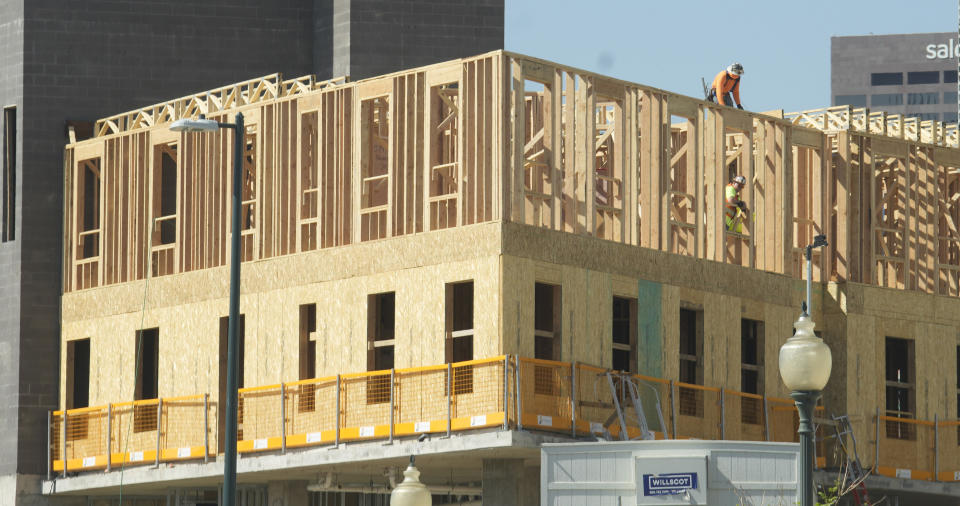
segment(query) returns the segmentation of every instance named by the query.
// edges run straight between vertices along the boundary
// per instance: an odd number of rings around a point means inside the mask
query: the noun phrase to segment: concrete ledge
[[[474,463],[479,471],[482,458],[519,458],[540,460],[540,444],[570,441],[567,436],[521,431],[489,430],[489,431],[454,434],[449,438],[436,435],[419,444],[415,438],[398,439],[391,444],[382,440],[298,449],[290,449],[286,453],[272,452],[241,455],[237,462],[238,483],[260,483],[270,481],[313,478],[318,473],[341,468],[374,470],[380,467],[402,465],[410,455],[422,456],[428,464],[432,458]],[[92,472],[42,482],[42,490],[44,495],[113,495],[118,493],[122,482],[125,494],[156,492],[166,488],[215,486],[222,482],[223,462],[221,454],[216,461],[163,464],[159,467],[140,466],[106,472]]]

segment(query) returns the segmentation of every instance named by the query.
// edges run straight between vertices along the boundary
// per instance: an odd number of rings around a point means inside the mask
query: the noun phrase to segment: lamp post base
[[[798,409],[799,421],[798,432],[801,446],[798,479],[799,477],[799,497],[801,506],[814,506],[813,473],[814,466],[813,457],[814,429],[813,414],[817,401],[821,395],[821,391],[795,391],[790,394]]]

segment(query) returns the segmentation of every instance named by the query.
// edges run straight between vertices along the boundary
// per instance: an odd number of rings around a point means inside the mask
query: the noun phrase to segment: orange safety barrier
[[[520,402],[520,422],[523,427],[554,431],[571,432],[571,417],[572,369],[571,364],[567,363],[536,359],[518,358],[518,378]]]
[[[938,457],[937,466],[937,478],[939,481],[952,482],[956,482],[960,481],[960,421],[955,420],[953,421],[938,421],[935,426],[936,432],[936,456]]]
[[[283,419],[280,415],[283,409],[283,384],[258,387],[238,389],[237,438],[237,451],[241,453],[280,449],[283,445]]]
[[[676,428],[674,438],[683,439],[695,438],[702,439],[721,439],[722,420],[721,399],[721,389],[712,387],[676,382],[675,386],[674,399],[676,406],[672,411],[677,416],[674,424]]]
[[[339,389],[338,378],[335,376],[323,378],[305,380],[285,385],[285,421],[286,447],[294,447],[333,443],[337,441],[337,394]]]
[[[913,419],[902,416],[881,416],[877,417],[879,437],[878,444],[878,463],[876,473],[886,476],[922,480],[933,480],[935,471],[935,438],[936,426],[933,422]]]
[[[581,435],[589,434],[619,438],[624,429],[627,437],[724,439],[797,442],[798,417],[794,401],[613,371],[582,364],[503,356],[487,359],[408,369],[356,373],[245,389],[238,391],[238,452],[282,451],[287,448],[495,427],[516,427]],[[219,406],[204,395],[109,404],[104,406],[49,412],[50,472],[114,469],[122,466],[204,458],[217,454]],[[900,416],[877,416],[879,474],[925,480],[960,481],[960,420],[926,422]],[[836,465],[843,456],[821,406],[817,406],[816,466]]]

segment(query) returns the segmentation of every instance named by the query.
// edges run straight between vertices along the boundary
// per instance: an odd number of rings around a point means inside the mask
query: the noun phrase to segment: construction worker
[[[726,229],[733,232],[742,233],[742,222],[748,211],[745,203],[740,198],[740,193],[746,182],[745,176],[737,175],[726,185],[725,192],[725,221]]]
[[[739,89],[740,77],[744,73],[743,66],[739,63],[733,63],[724,70],[717,74],[712,84],[707,99],[713,102],[719,101],[720,105],[732,106],[735,99],[737,109],[744,109],[740,102]]]

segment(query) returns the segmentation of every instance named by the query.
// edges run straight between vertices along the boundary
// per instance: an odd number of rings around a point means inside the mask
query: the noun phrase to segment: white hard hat
[[[741,185],[745,185],[746,181],[745,177],[741,175],[738,175],[733,178],[733,182],[741,184]]]
[[[733,63],[727,67],[727,71],[732,74],[739,76],[743,74],[744,72],[743,66],[739,63]]]

